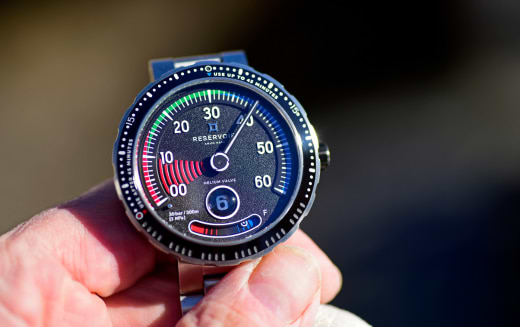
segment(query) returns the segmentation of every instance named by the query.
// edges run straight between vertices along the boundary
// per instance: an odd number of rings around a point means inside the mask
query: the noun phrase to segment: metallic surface
[[[219,267],[213,266],[195,265],[178,261],[179,283],[179,287],[181,310],[183,315],[198,303],[208,291],[220,281],[220,280],[227,272],[233,268],[232,266],[228,267],[223,266]]]
[[[320,142],[319,145],[318,152],[321,164],[321,171],[323,171],[327,168],[329,167],[331,158],[330,151],[328,146],[326,143]]]

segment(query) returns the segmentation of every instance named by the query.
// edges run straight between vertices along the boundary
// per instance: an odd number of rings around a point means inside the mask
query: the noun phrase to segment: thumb
[[[215,326],[312,326],[319,304],[320,296],[321,275],[319,266],[314,257],[303,249],[296,247],[280,245],[272,252],[259,260],[242,264],[230,272],[203,298],[201,302],[184,316],[179,322],[176,327]]]

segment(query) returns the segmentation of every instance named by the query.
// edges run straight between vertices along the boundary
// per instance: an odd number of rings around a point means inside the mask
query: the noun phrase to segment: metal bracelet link
[[[191,309],[208,293],[210,289],[218,283],[227,272],[233,268],[233,266],[225,266],[221,267],[197,265],[190,264],[178,261],[179,281],[179,287],[181,310],[183,315]]]

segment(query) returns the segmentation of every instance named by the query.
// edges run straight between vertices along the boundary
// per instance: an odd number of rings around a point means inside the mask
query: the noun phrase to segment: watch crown
[[[330,164],[330,151],[328,146],[326,145],[328,144],[322,143],[320,141],[318,151],[319,158],[321,162],[321,171],[324,171]]]

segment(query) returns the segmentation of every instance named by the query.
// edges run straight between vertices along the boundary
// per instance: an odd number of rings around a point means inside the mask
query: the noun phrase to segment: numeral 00
[[[269,175],[266,175],[262,176],[256,176],[255,179],[255,184],[256,188],[269,187],[272,185],[272,181],[270,176]]]
[[[187,189],[186,184],[181,184],[177,185],[173,184],[170,187],[170,195],[173,197],[181,196],[185,196],[187,193]]]

